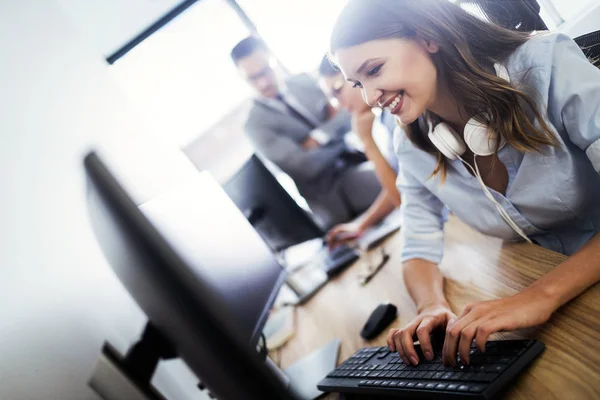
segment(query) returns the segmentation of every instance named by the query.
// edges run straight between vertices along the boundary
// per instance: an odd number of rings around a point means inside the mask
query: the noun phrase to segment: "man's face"
[[[265,50],[258,50],[239,60],[237,65],[238,69],[242,75],[258,93],[267,98],[274,98],[279,92],[279,84],[277,75],[270,65],[270,57]]]

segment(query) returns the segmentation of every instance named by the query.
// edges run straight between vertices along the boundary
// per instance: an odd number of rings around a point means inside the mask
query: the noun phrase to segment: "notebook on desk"
[[[298,245],[286,250],[283,256],[284,266],[288,272],[285,286],[280,293],[277,304],[302,304],[313,296],[329,279],[342,271],[359,258],[359,252],[348,246],[343,245],[330,250],[323,244],[323,240],[319,238]]]
[[[357,239],[356,244],[361,250],[366,251],[370,250],[375,247],[392,234],[400,229],[401,225],[401,219],[400,210],[396,209],[379,223],[366,230],[361,237]]]

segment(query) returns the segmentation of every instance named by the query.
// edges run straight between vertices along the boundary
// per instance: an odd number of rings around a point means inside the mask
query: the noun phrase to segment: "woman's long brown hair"
[[[514,51],[531,37],[530,33],[512,31],[481,20],[446,0],[349,0],[348,4],[339,17],[334,27],[331,39],[330,53],[377,39],[402,38],[414,38],[418,34],[420,38],[439,45],[439,51],[431,56],[441,78],[445,80],[457,101],[469,115],[488,126],[496,135],[496,152],[501,138],[521,152],[541,151],[544,146],[557,145],[558,141],[545,122],[534,98],[523,90],[496,76],[491,67],[495,63],[501,63]],[[436,149],[416,121],[403,129],[408,137],[418,148],[437,155],[437,165],[431,176],[441,172],[441,179],[445,179],[447,164],[446,158]],[[540,128],[534,126],[534,120],[538,120]],[[533,120],[527,115],[527,111],[531,112]]]

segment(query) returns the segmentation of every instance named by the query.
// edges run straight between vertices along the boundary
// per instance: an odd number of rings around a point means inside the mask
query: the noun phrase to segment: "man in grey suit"
[[[301,74],[282,81],[273,67],[272,58],[262,42],[253,36],[243,40],[234,47],[231,53],[232,58],[241,73],[257,93],[245,127],[246,132],[258,153],[278,166],[293,179],[299,191],[325,228],[353,219],[371,206],[381,190],[373,166],[362,153],[346,144],[344,136],[350,129],[350,116],[347,112],[335,110],[315,81],[306,74]]]

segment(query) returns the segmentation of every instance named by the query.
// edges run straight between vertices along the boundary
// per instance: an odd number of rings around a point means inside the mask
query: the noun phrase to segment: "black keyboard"
[[[340,245],[329,251],[326,246],[317,253],[317,261],[322,267],[329,277],[331,277],[339,273],[359,258],[359,252],[356,250],[346,245]]]
[[[490,399],[511,383],[519,373],[545,349],[545,344],[535,340],[510,340],[508,341],[489,341],[486,345],[486,350],[483,354],[473,345],[470,352],[470,366],[463,365],[459,362],[456,367],[445,367],[441,361],[441,351],[435,352],[437,356],[431,361],[427,361],[423,356],[419,345],[415,345],[420,360],[417,366],[404,364],[397,352],[392,352],[386,347],[363,348],[346,360],[317,385],[321,391],[374,396],[393,396],[444,399],[466,398],[473,399]]]

